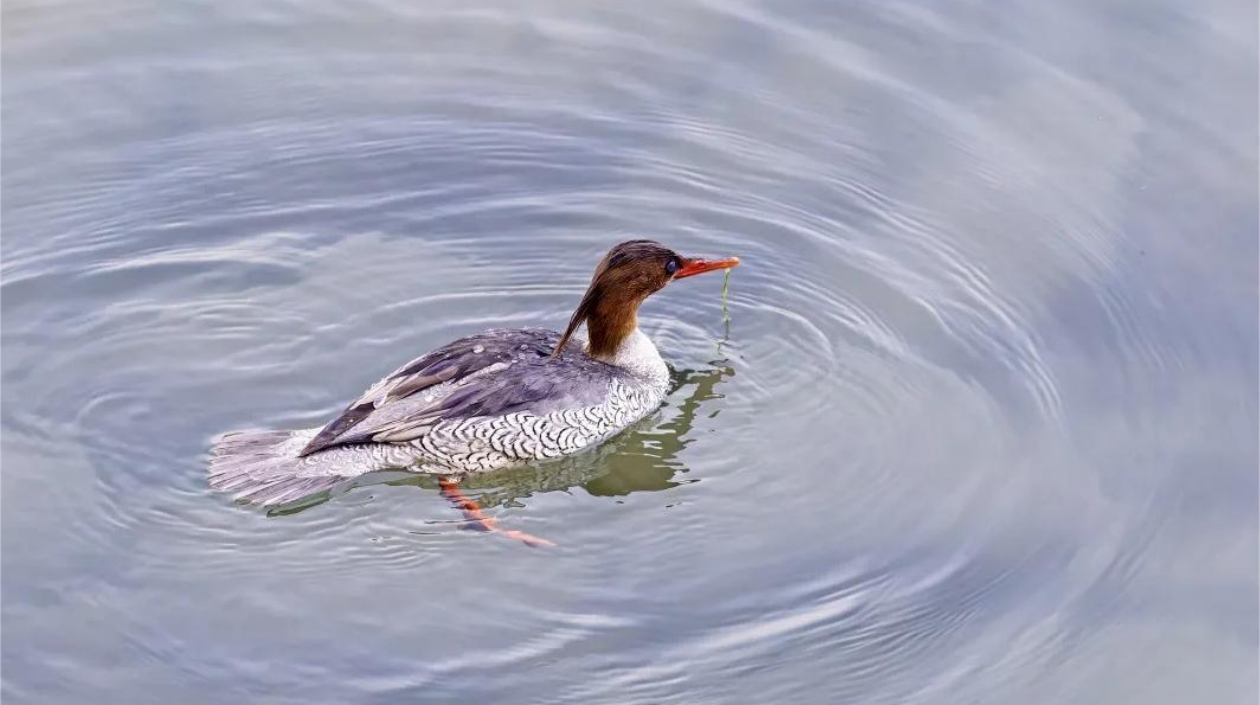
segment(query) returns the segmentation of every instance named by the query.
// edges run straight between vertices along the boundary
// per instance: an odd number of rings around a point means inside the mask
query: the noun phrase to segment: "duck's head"
[[[561,352],[571,335],[585,322],[588,328],[589,338],[588,354],[597,358],[611,358],[624,340],[637,329],[637,308],[649,296],[663,288],[672,281],[706,272],[729,269],[739,264],[739,258],[706,259],[683,256],[656,242],[648,240],[632,240],[620,243],[611,248],[596,268],[590,284],[556,347],[553,357]]]

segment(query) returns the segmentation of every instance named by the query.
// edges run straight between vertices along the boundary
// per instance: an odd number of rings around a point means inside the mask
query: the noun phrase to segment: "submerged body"
[[[572,455],[607,440],[659,407],[668,391],[669,370],[651,340],[638,329],[636,311],[640,302],[672,279],[737,265],[738,259],[710,261],[683,258],[654,242],[632,241],[615,246],[603,260],[564,333],[538,329],[498,329],[460,339],[409,362],[377,383],[322,428],[291,431],[243,431],[223,435],[213,446],[208,478],[212,487],[233,493],[235,499],[267,505],[285,504],[334,487],[351,478],[377,470],[398,469],[455,477]],[[587,325],[589,341],[569,340],[581,324]]]
[[[461,339],[409,363],[371,387],[338,418],[321,428],[292,431],[245,431],[223,436],[212,449],[210,485],[237,493],[237,499],[271,505],[293,501],[362,474],[385,469],[406,469],[448,477],[488,471],[571,455],[603,442],[659,407],[668,391],[669,371],[650,338],[636,330],[613,363],[596,360],[575,345],[550,358],[562,334],[540,329],[493,330]]]

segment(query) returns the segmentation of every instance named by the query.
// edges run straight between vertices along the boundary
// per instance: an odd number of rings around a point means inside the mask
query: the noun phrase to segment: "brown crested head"
[[[554,351],[553,357],[559,354],[577,328],[586,323],[589,335],[589,354],[597,358],[612,357],[626,337],[633,333],[637,326],[637,310],[642,301],[674,280],[708,271],[731,268],[739,263],[738,258],[711,260],[684,257],[656,242],[648,240],[633,240],[620,243],[611,248],[596,268],[590,284]]]

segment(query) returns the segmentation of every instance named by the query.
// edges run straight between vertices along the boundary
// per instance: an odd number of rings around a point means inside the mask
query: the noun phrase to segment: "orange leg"
[[[556,546],[551,541],[519,531],[501,529],[497,527],[497,519],[486,515],[478,503],[466,495],[459,489],[458,482],[443,477],[437,480],[443,496],[458,507],[462,511],[470,526],[481,531],[498,533],[510,538],[519,540],[531,546]]]

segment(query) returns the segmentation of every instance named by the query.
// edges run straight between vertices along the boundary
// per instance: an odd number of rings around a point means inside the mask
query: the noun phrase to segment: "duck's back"
[[[613,435],[658,407],[666,391],[667,379],[658,372],[650,375],[593,359],[572,343],[552,358],[560,334],[542,329],[502,329],[462,338],[414,360],[379,381],[322,429],[287,433],[283,437],[242,434],[225,436],[215,447],[210,481],[226,489],[238,489],[238,496],[271,504],[296,498],[283,482],[283,474],[338,480],[374,470],[410,466],[429,473],[454,474],[483,471],[576,453]],[[307,494],[314,483],[306,482],[299,485]]]

